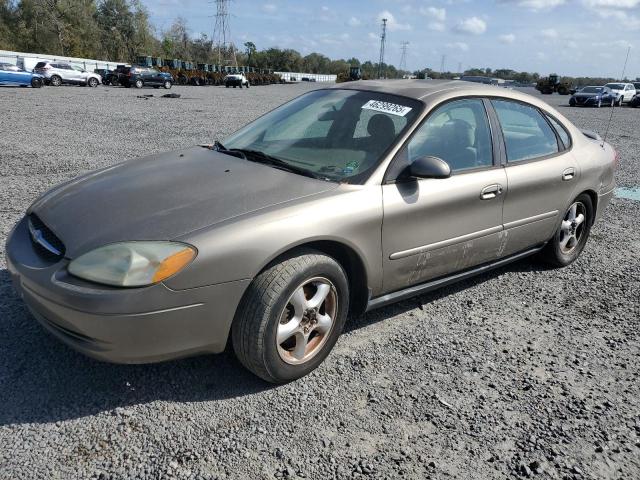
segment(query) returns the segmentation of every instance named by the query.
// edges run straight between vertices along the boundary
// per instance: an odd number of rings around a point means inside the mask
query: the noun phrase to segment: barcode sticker
[[[362,106],[362,109],[372,110],[399,116],[404,116],[413,109],[413,108],[405,106],[387,102],[376,100],[371,100]]]

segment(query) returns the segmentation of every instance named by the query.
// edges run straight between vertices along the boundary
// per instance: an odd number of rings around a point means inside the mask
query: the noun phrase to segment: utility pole
[[[458,73],[461,74],[463,73],[462,68],[462,62],[459,62],[458,65]]]
[[[231,41],[230,26],[229,18],[230,20],[229,6],[230,0],[216,0],[216,9],[215,22],[212,39],[214,48],[217,50],[218,65],[228,64],[230,60],[234,66],[237,67],[237,61],[234,47]],[[227,49],[230,49],[231,53],[231,58],[229,59],[225,58],[227,53]]]
[[[444,73],[445,67],[446,57],[447,56],[443,54],[441,58],[440,72],[441,74]]]
[[[386,36],[386,29],[387,19],[383,17],[382,22],[382,29],[380,45],[380,52],[378,68],[378,79],[382,78],[383,74],[383,66],[385,50]]]
[[[408,41],[404,41],[401,45],[401,50],[402,52],[400,61],[399,65],[399,69],[401,72],[406,71],[406,58],[407,50],[409,43]]]

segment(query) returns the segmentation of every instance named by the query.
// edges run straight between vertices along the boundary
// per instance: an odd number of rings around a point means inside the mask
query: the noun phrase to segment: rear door
[[[502,210],[507,181],[505,172],[498,159],[496,144],[492,140],[485,104],[481,99],[472,98],[448,102],[437,108],[417,130],[393,162],[383,188],[384,215],[382,236],[383,244],[384,292],[392,292],[495,259],[499,248],[502,229]],[[414,179],[403,177],[403,171],[416,159],[427,155],[439,157],[448,163],[452,171],[451,177],[442,179]]]
[[[561,213],[572,198],[574,187],[580,174],[579,167],[571,152],[571,139],[567,131],[551,116],[528,104],[504,99],[493,99],[491,103],[499,121],[506,151],[506,173],[508,185],[508,192],[504,200],[503,216],[505,241],[501,249],[501,255],[512,254],[540,244],[550,239],[558,224]]]

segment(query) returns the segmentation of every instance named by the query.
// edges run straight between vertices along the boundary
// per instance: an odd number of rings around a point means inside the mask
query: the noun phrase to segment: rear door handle
[[[562,178],[563,181],[568,181],[572,180],[575,176],[575,169],[573,168],[567,168],[567,169],[563,171]]]
[[[487,200],[495,198],[502,193],[503,190],[501,184],[494,184],[486,187],[481,191],[480,198],[483,200]]]

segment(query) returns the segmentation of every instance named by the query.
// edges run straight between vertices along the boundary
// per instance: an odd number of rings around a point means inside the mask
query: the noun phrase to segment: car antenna
[[[604,136],[602,140],[601,147],[604,148],[604,143],[605,143],[612,120],[615,108],[611,108],[610,118],[606,128]],[[628,47],[626,56],[622,72],[621,81],[623,81],[625,77],[626,69],[629,56],[631,48],[630,44]],[[624,93],[620,103],[621,107],[624,99]]]

